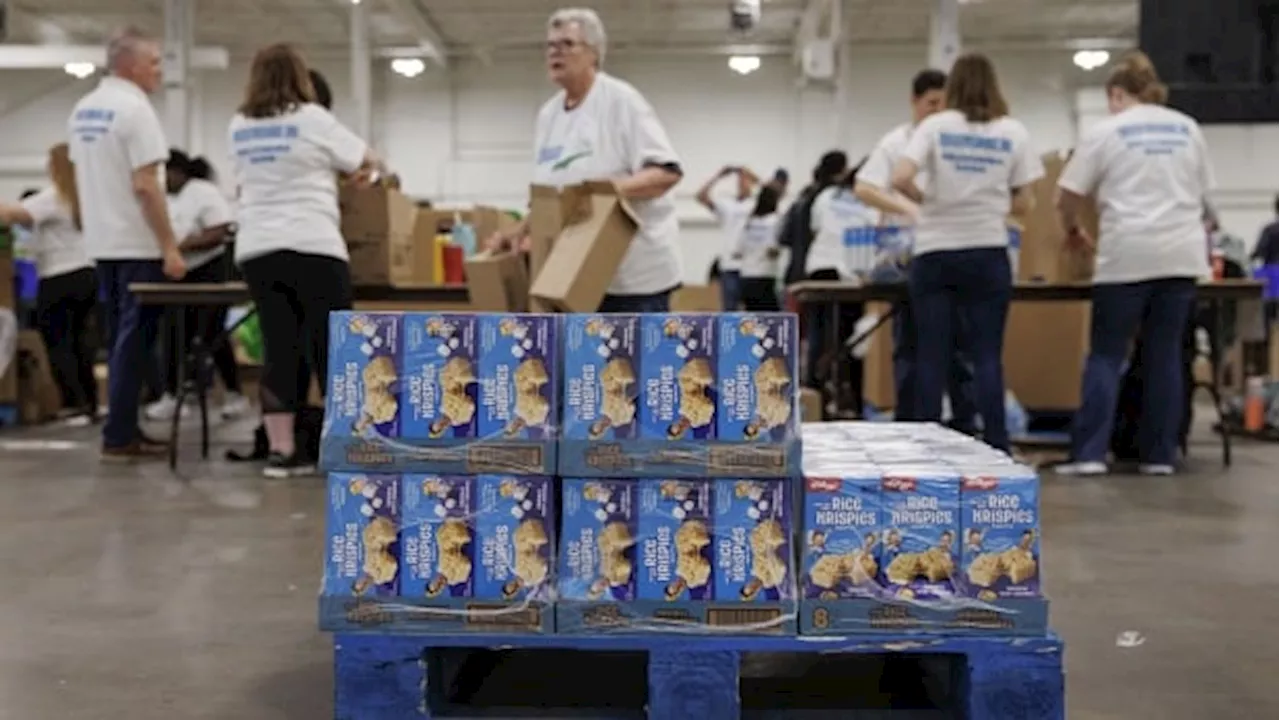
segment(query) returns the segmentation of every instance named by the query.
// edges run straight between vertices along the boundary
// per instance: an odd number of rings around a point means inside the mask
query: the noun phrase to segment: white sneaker
[[[1079,462],[1067,463],[1056,466],[1054,469],[1055,474],[1063,476],[1070,476],[1091,477],[1102,476],[1108,474],[1108,466],[1103,462],[1091,461],[1089,462]]]
[[[166,393],[160,399],[146,407],[144,414],[147,419],[153,421],[167,421],[172,419],[177,405],[177,400],[173,395]],[[182,417],[186,417],[190,411],[190,406],[184,404],[181,414]]]
[[[1170,476],[1175,473],[1175,469],[1173,465],[1167,464],[1139,464],[1139,474],[1150,476]]]
[[[231,420],[240,417],[249,411],[250,407],[249,400],[241,394],[228,392],[226,395],[220,411],[223,419]]]

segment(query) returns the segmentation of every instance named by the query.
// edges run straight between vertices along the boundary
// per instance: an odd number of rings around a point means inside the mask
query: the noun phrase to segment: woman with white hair
[[[678,225],[674,202],[668,193],[684,174],[667,135],[651,105],[633,86],[602,71],[607,42],[604,27],[595,11],[581,8],[556,10],[547,23],[546,63],[550,79],[562,89],[541,108],[536,123],[533,183],[560,187],[590,180],[611,180],[638,216],[639,228],[598,309],[602,312],[662,312],[668,310],[670,293],[680,285],[681,269],[676,247]],[[510,247],[527,239],[528,221],[489,239],[489,247]]]

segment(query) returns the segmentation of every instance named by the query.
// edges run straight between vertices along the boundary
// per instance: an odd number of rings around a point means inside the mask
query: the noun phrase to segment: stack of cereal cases
[[[797,377],[797,318],[792,314],[717,314],[571,315],[564,320],[563,438],[559,469],[565,477],[795,477],[800,471],[800,444]]]
[[[795,587],[791,498],[800,458],[797,380],[797,320],[793,314],[643,314],[567,316],[564,327],[563,436],[559,460],[563,479],[561,549],[559,554],[557,632],[786,632],[794,627]]]
[[[1040,592],[1038,481],[1036,473],[974,439],[936,425],[905,423],[817,423],[804,425],[805,457],[803,520],[801,629],[808,634],[870,632],[888,629],[933,632],[987,632],[1042,633],[1047,625],[1047,605]]]
[[[544,632],[553,631],[554,568],[556,492],[553,480],[558,435],[559,319],[551,315],[345,312],[331,314],[328,391],[321,462],[329,474],[328,558],[320,608],[322,629],[341,630],[390,624],[427,632],[464,630]]]
[[[559,418],[558,409],[559,318],[552,315],[428,313],[376,313],[355,311],[330,314],[329,372],[321,457],[326,469],[385,470],[463,474],[487,472],[549,475],[555,472]]]

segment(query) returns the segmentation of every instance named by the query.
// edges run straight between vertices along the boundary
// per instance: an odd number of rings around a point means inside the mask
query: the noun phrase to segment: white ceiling
[[[607,26],[612,50],[707,49],[735,43],[788,46],[807,0],[764,0],[760,27],[745,37],[728,29],[728,0],[497,0],[365,0],[373,11],[371,23],[376,47],[414,45],[424,27],[433,27],[453,55],[466,55],[540,46],[547,16],[559,6],[581,3],[596,8]],[[1031,47],[1068,44],[1083,39],[1105,39],[1124,44],[1136,37],[1138,0],[967,0],[960,10],[964,41],[985,44],[1013,43]],[[235,54],[246,54],[267,43],[284,40],[300,43],[310,51],[343,51],[347,44],[349,0],[197,0],[197,44],[225,46]],[[9,42],[99,43],[115,27],[132,24],[158,33],[162,28],[163,0],[9,0],[13,19]],[[844,0],[846,35],[861,43],[923,42],[927,35],[930,0]]]

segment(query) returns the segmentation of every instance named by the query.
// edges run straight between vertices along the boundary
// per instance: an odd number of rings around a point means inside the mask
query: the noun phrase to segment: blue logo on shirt
[[[1122,125],[1117,130],[1127,149],[1140,151],[1147,155],[1170,155],[1177,151],[1185,150],[1189,146],[1190,128],[1186,123],[1157,123],[1146,122]]]
[[[251,164],[258,164],[274,162],[281,156],[290,153],[294,145],[291,141],[296,139],[299,134],[298,126],[293,124],[264,124],[239,129],[232,134],[232,140],[235,155]]]
[[[939,137],[942,159],[950,163],[957,172],[985,174],[988,167],[1006,165],[1013,150],[1012,142],[1007,138],[967,133],[954,133],[942,132]]]
[[[83,108],[76,111],[73,117],[72,132],[80,141],[88,143],[93,142],[111,130],[115,117],[115,111],[109,109],[93,108]]]

